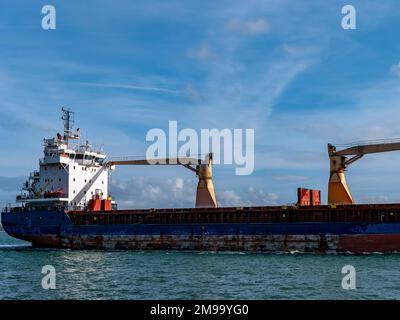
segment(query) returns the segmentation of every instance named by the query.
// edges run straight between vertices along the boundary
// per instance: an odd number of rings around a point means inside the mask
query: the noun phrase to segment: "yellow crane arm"
[[[328,153],[330,160],[330,173],[328,187],[328,204],[353,204],[354,201],[347,185],[344,172],[349,165],[363,157],[366,154],[394,151],[400,150],[400,141],[392,142],[382,142],[380,143],[374,142],[352,145],[344,149],[338,151],[334,145],[328,143]],[[352,156],[351,158],[347,158],[346,156]]]
[[[161,159],[129,159],[111,160],[106,163],[107,166],[118,165],[187,165],[194,164],[198,165],[202,162],[201,161],[200,159],[190,158],[165,158]]]
[[[334,155],[362,155],[372,153],[376,153],[394,151],[400,150],[400,142],[396,142],[394,143],[382,143],[366,145],[360,145],[352,146],[348,148],[338,151],[333,151]]]
[[[193,158],[175,158],[151,159],[112,159],[103,164],[108,167],[116,165],[182,165],[192,171],[195,172],[199,180],[198,183],[196,195],[196,207],[217,207],[217,203],[212,178],[212,153],[206,155],[205,161]]]

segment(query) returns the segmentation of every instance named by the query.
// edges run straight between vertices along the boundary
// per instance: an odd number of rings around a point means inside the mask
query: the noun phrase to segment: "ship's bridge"
[[[83,165],[102,165],[106,156],[103,152],[99,151],[94,151],[92,147],[87,140],[85,144],[79,144],[79,140],[75,146],[69,145],[67,141],[61,138],[58,133],[58,138],[44,139],[44,155],[43,159],[40,159],[40,165],[54,164],[59,163],[66,165],[72,160]]]
[[[64,134],[57,133],[56,137],[52,138],[45,138],[43,141],[43,158],[39,159],[39,170],[32,173],[27,181],[23,186],[21,194],[17,197],[17,201],[28,205],[53,202],[64,203],[63,206],[74,207],[85,207],[89,201],[94,197],[108,198],[108,173],[113,169],[105,165],[106,155],[101,151],[94,149],[88,141],[81,143],[79,129],[72,131],[72,112],[62,108],[63,113],[64,127]]]

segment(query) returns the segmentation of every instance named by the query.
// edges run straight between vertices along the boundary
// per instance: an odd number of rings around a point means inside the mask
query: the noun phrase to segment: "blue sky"
[[[145,140],[146,132],[154,127],[167,128],[168,120],[177,120],[179,128],[255,128],[255,172],[249,176],[235,176],[233,166],[214,166],[214,183],[219,201],[225,205],[291,203],[296,201],[296,187],[301,186],[321,189],[325,200],[329,165],[326,148],[327,142],[340,143],[362,140],[400,137],[398,121],[400,114],[400,3],[396,1],[265,1],[117,1],[2,1],[0,5],[0,133],[2,137],[2,156],[0,160],[0,203],[12,202],[18,185],[29,172],[37,167],[43,137],[53,135],[61,129],[59,107],[66,106],[75,111],[77,124],[93,143],[104,148],[110,156],[144,155],[148,144]],[[192,173],[182,168],[135,167],[118,169],[113,176],[112,192],[122,205],[136,207],[193,206],[196,180]],[[347,171],[348,183],[357,202],[400,201],[399,169],[400,152],[366,156]],[[57,15],[57,30],[45,31],[41,28],[41,8],[46,4],[55,5]],[[357,14],[357,30],[341,29],[341,7],[346,4],[354,4]]]

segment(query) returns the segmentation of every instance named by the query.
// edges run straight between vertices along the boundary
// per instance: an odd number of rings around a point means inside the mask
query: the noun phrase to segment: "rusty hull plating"
[[[215,208],[124,210],[88,212],[78,211],[8,211],[2,213],[2,221],[4,228],[11,236],[30,241],[34,246],[56,248],[87,249],[179,250],[238,251],[267,252],[313,252],[317,253],[364,252],[400,252],[400,204],[386,204],[381,205],[306,206],[272,207]]]

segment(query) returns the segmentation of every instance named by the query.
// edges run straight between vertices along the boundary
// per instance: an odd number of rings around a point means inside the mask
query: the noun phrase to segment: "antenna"
[[[64,124],[64,138],[66,141],[68,146],[68,140],[71,134],[71,130],[73,126],[74,122],[74,112],[73,112],[66,108],[62,107],[61,111],[62,111],[63,114],[61,118],[63,120]]]

